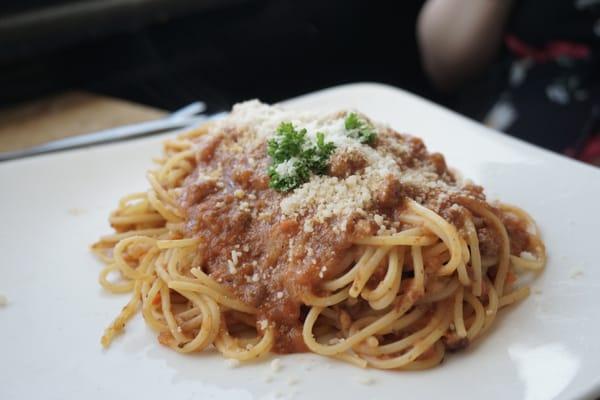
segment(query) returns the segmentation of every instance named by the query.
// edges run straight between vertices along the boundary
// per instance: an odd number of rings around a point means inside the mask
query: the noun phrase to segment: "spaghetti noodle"
[[[371,123],[378,136],[373,144],[362,143],[344,134],[343,120],[347,112],[328,114],[293,113],[252,101],[236,106],[229,118],[197,129],[165,142],[164,157],[157,160],[159,167],[148,173],[149,191],[124,197],[109,218],[116,233],[101,238],[92,248],[105,264],[99,279],[101,286],[114,293],[132,292],[131,299],[102,335],[102,344],[107,347],[139,309],[149,327],[158,332],[159,342],[181,353],[195,352],[213,346],[226,357],[246,361],[269,354],[307,351],[381,369],[425,369],[441,363],[446,351],[459,350],[480,337],[492,326],[499,310],[528,296],[530,288],[518,285],[517,275],[527,271],[539,272],[545,266],[545,249],[534,221],[518,207],[488,203],[480,187],[460,181],[447,169],[442,155],[428,153],[420,140]],[[336,145],[326,175],[314,175],[294,191],[283,193],[269,188],[267,142],[279,123],[286,121],[305,128],[308,136],[320,131]],[[109,278],[116,273],[121,277],[116,281]]]

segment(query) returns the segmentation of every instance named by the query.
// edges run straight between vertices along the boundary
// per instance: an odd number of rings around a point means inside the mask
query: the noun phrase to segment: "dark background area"
[[[421,69],[415,38],[415,21],[423,0],[395,1],[326,1],[224,0],[184,1],[178,0],[37,1],[4,1],[0,13],[0,108],[70,89],[82,89],[119,97],[170,110],[195,100],[205,100],[211,110],[225,109],[237,101],[257,97],[264,101],[273,102],[334,85],[359,81],[376,81],[394,85],[427,97],[435,97]]]

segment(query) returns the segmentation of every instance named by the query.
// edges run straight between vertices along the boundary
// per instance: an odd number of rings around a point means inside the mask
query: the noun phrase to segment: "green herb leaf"
[[[335,150],[335,146],[333,142],[325,142],[324,133],[318,132],[316,135],[316,147],[313,147],[305,153],[309,153],[304,157],[309,160],[310,168],[313,172],[319,175],[325,174],[327,172],[328,162],[329,158],[334,151]]]
[[[355,113],[351,113],[346,117],[345,122],[345,129],[348,130],[353,130],[361,128],[362,124],[357,114]]]
[[[306,137],[306,129],[296,130],[290,122],[284,122],[278,127],[276,136],[267,142],[267,154],[272,158],[272,164],[268,167],[269,183],[270,187],[280,191],[289,191],[309,180],[311,172],[319,175],[327,172],[329,158],[335,149],[335,145],[331,142],[325,142],[324,134],[320,132],[316,134],[316,144],[312,144]]]
[[[270,187],[279,191],[289,191],[299,186],[303,183],[309,180],[310,175],[310,171],[305,162],[297,158],[293,158],[282,163],[269,165],[268,174],[270,178],[269,185]]]
[[[366,144],[370,144],[374,141],[376,137],[376,133],[374,127],[369,123],[365,120],[361,118],[355,113],[350,113],[345,120],[345,128],[349,137],[356,139],[360,142]]]
[[[268,141],[267,154],[272,158],[275,163],[280,163],[287,160],[292,157],[299,156],[303,150],[303,146],[306,141],[306,129],[296,131],[292,123],[284,122],[280,124],[277,130],[277,135],[272,139]]]

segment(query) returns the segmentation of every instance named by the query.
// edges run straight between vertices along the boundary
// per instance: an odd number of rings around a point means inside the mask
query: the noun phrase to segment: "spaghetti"
[[[534,221],[518,207],[488,203],[480,187],[458,180],[448,169],[441,155],[428,153],[421,141],[368,121],[378,135],[374,143],[362,143],[345,134],[343,121],[348,112],[329,114],[292,113],[254,101],[237,105],[229,117],[165,141],[164,157],[157,160],[159,167],[148,173],[149,191],[124,197],[109,218],[116,233],[101,238],[92,248],[105,264],[99,276],[100,285],[114,293],[132,292],[131,299],[101,337],[106,347],[139,310],[162,344],[182,353],[196,352],[213,346],[226,357],[243,361],[262,357],[271,352],[283,353],[308,351],[379,369],[425,369],[441,363],[447,351],[460,350],[483,335],[492,326],[499,310],[528,296],[530,288],[518,285],[517,275],[527,271],[538,272],[545,267],[545,249]],[[305,128],[308,138],[318,131],[335,144],[326,175],[315,175],[291,192],[280,192],[269,188],[267,143],[279,123],[286,121]],[[116,273],[121,279],[109,279]]]

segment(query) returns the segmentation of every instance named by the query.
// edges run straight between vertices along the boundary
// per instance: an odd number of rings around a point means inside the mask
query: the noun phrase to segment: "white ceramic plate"
[[[492,131],[440,107],[398,89],[372,84],[356,84],[326,90],[288,101],[287,105],[306,109],[354,107],[399,130],[422,137],[430,149],[443,152],[449,164],[485,187],[489,196],[522,206],[540,223],[550,259],[544,274],[534,282],[534,294],[527,300],[504,311],[489,335],[465,352],[449,356],[440,367],[424,372],[386,372],[362,369],[308,354],[279,357],[284,368],[275,374],[267,361],[231,368],[214,352],[182,356],[159,345],[154,335],[138,315],[107,352],[101,348],[99,340],[102,332],[128,298],[107,294],[96,283],[100,264],[88,251],[88,246],[100,235],[108,232],[107,215],[122,194],[146,189],[145,172],[151,165],[151,157],[160,155],[162,136],[0,164],[0,293],[8,297],[8,304],[0,309],[0,399],[101,399],[134,398],[210,399],[326,398],[335,399],[461,398],[466,399],[538,399],[594,397],[600,390],[600,267],[598,256],[600,219],[600,169],[594,169]]]

